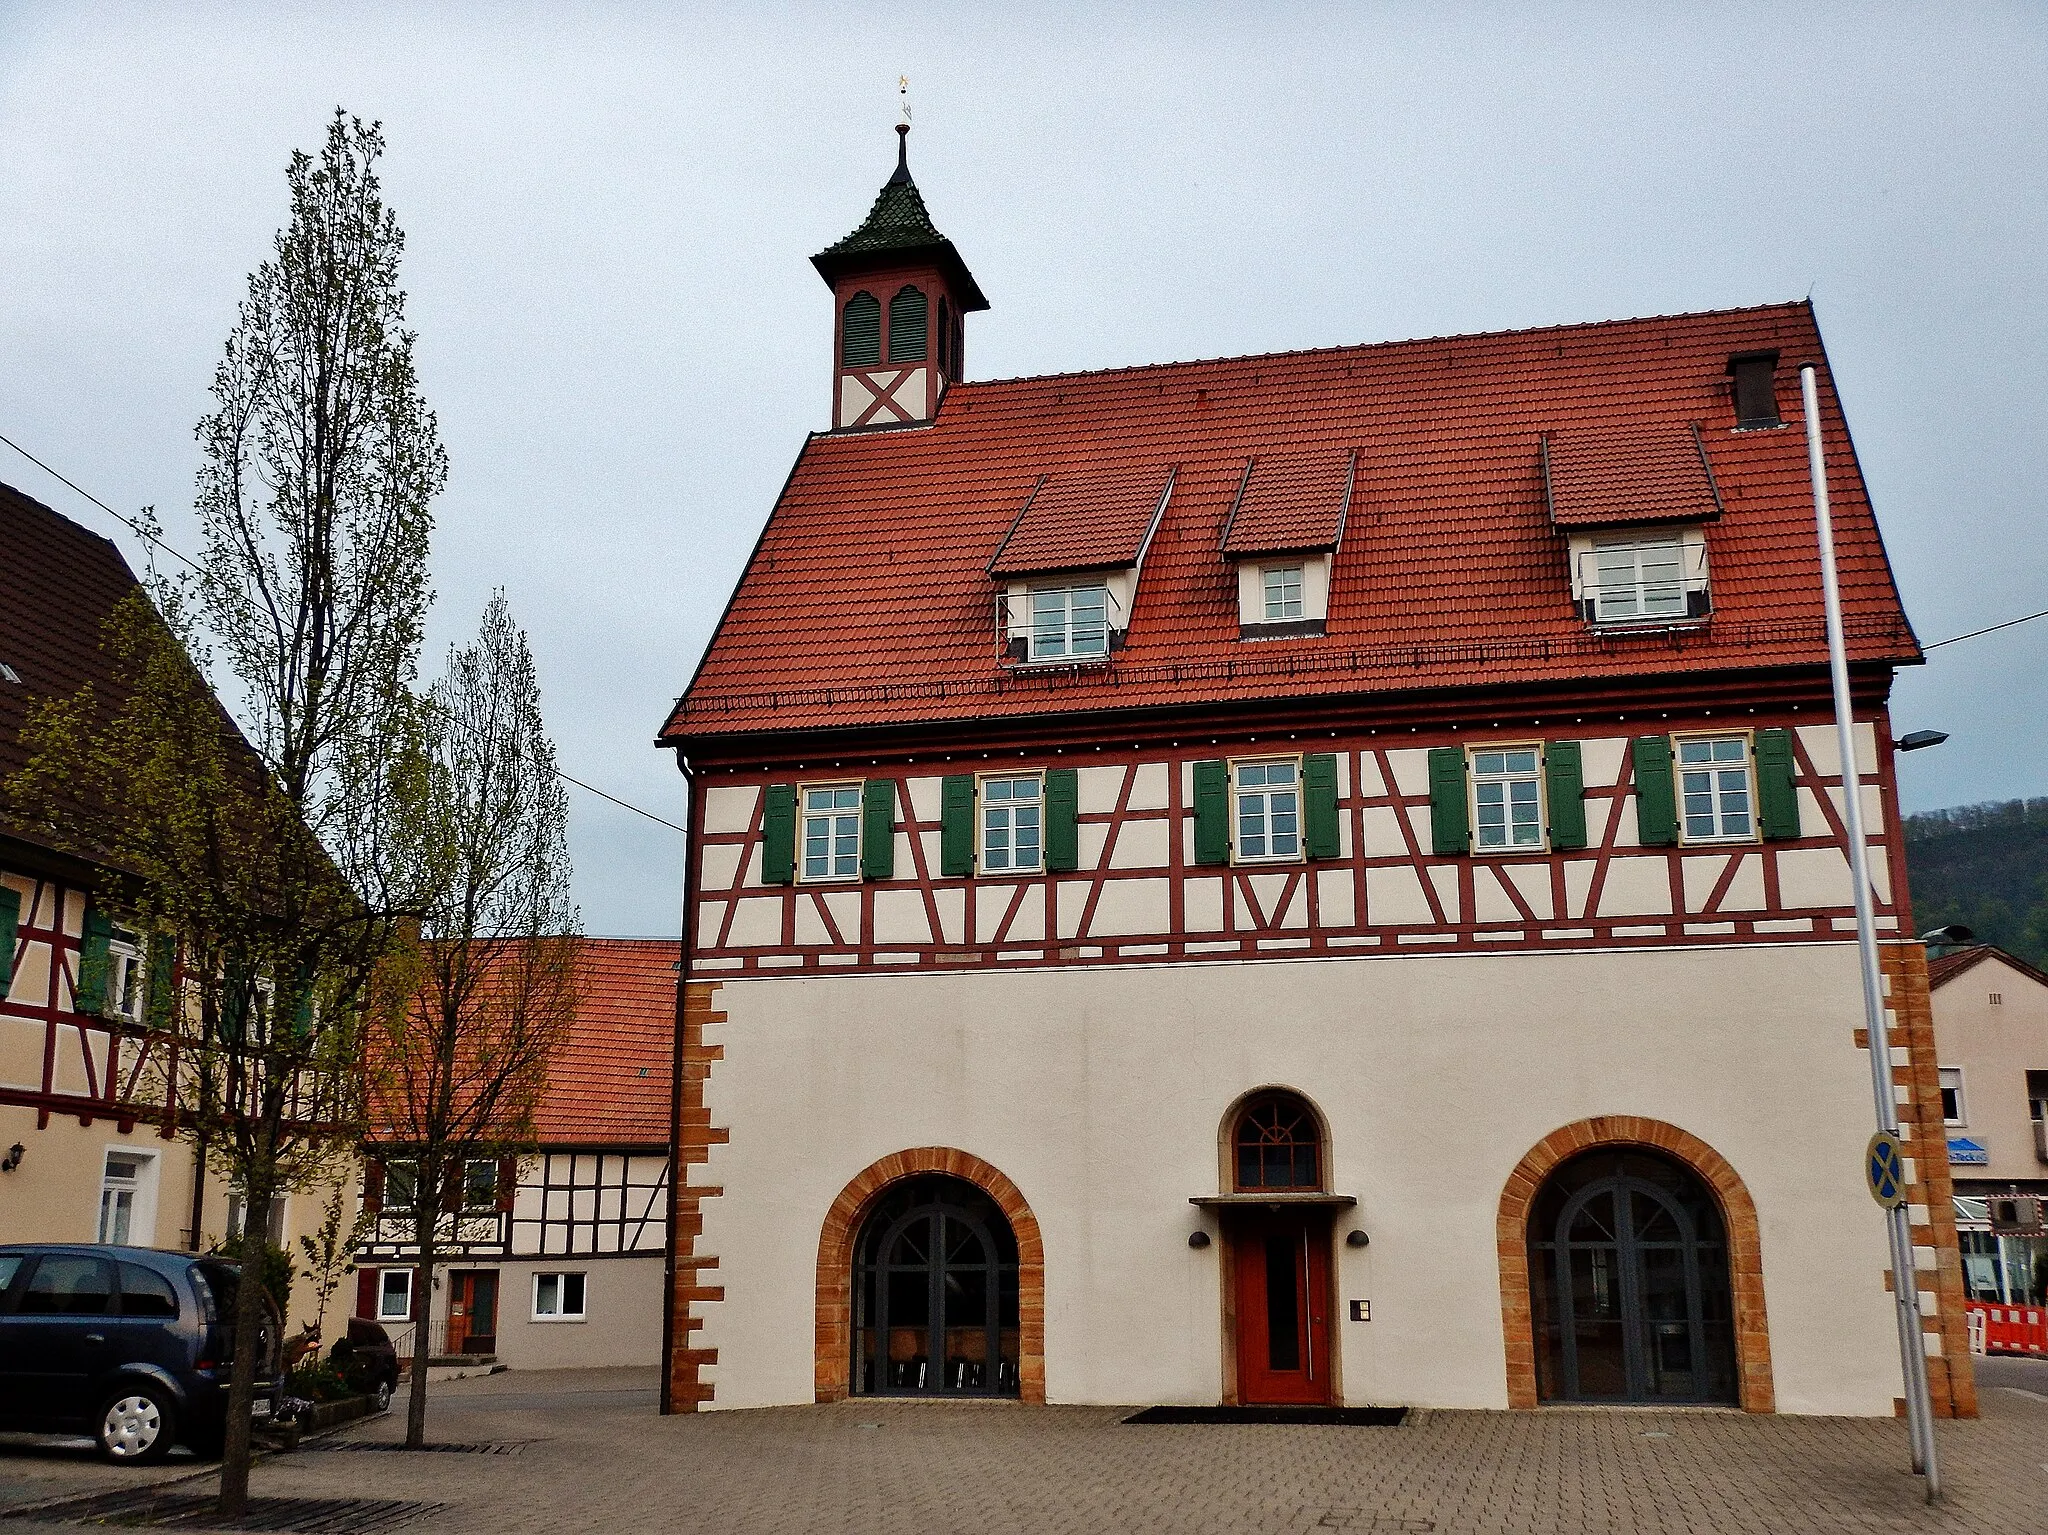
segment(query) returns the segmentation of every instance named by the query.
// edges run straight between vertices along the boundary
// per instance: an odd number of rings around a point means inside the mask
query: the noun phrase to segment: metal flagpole
[[[1876,1116],[1879,1130],[1895,1136],[1899,1129],[1892,1072],[1892,1059],[1873,919],[1855,739],[1814,365],[1800,369],[1820,560],[1834,706],[1842,768],[1842,788],[1852,876],[1866,1026]],[[1902,1201],[1887,1210],[1893,1283],[1914,1470],[1924,1476],[1928,1502],[1938,1501],[1940,1491],[1908,1205]],[[1935,1153],[1929,1146],[1916,1143],[1912,1150],[1918,1162]]]

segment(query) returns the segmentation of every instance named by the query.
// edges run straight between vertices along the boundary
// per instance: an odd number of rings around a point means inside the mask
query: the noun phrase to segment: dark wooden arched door
[[[889,1188],[865,1221],[856,1250],[853,1279],[855,1311],[853,1377],[857,1394],[1015,1396],[1019,1389],[1018,1252],[1014,1232],[995,1201],[972,1184],[944,1175],[927,1173]]]
[[[1555,1170],[1533,1206],[1528,1231],[1532,1303],[1537,1334],[1539,1394],[1544,1400],[1633,1403],[1736,1403],[1737,1385],[1727,1248],[1719,1204],[1701,1178],[1680,1163],[1647,1150],[1590,1151]]]

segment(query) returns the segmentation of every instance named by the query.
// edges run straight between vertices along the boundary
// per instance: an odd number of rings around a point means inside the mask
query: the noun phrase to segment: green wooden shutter
[[[863,290],[852,296],[846,304],[842,318],[842,364],[848,367],[871,366],[881,361],[881,303],[872,293]]]
[[[797,791],[793,784],[770,784],[764,791],[762,844],[762,881],[769,884],[788,884],[794,882],[796,849]]]
[[[1439,856],[1464,854],[1470,851],[1470,822],[1466,785],[1466,755],[1463,747],[1430,748],[1428,759],[1433,852]]]
[[[1668,736],[1657,735],[1636,738],[1632,744],[1639,842],[1646,846],[1675,846],[1678,842],[1678,823],[1671,748]]]
[[[85,920],[73,1001],[74,1011],[97,1016],[105,1009],[110,956],[111,920],[99,910],[88,910]]]
[[[929,308],[925,294],[914,285],[906,285],[891,299],[888,350],[890,363],[925,361],[926,356]]]
[[[1304,754],[1301,767],[1304,808],[1304,850],[1309,859],[1332,859],[1340,855],[1336,758],[1333,753]]]
[[[0,886],[0,997],[4,997],[11,986],[20,915],[21,898],[19,892]]]
[[[1194,811],[1195,815],[1194,860],[1197,865],[1225,864],[1229,861],[1230,838],[1230,818],[1228,768],[1224,761],[1197,761],[1192,767]]]
[[[147,994],[145,1021],[149,1028],[169,1031],[175,1024],[177,942],[171,934],[156,934],[150,941],[146,982]]]
[[[862,791],[862,821],[860,863],[862,877],[868,879],[888,879],[894,875],[895,780],[886,778],[864,780]]]
[[[227,966],[219,1009],[220,1034],[223,1042],[237,1049],[244,1043],[251,998],[251,989],[246,980],[246,968],[237,960]]]
[[[1056,872],[1072,871],[1078,868],[1078,785],[1077,770],[1070,768],[1048,769],[1043,776],[1044,812],[1044,857],[1046,870]]]
[[[315,1012],[312,975],[302,968],[298,975],[295,987],[297,998],[291,1025],[291,1038],[302,1044],[312,1037]]]
[[[946,877],[968,877],[975,872],[976,779],[973,774],[947,775],[942,781],[942,805],[940,862],[942,875]]]
[[[1543,756],[1547,796],[1549,844],[1553,850],[1583,849],[1587,844],[1586,818],[1584,809],[1581,744],[1577,740],[1545,742]]]
[[[1794,783],[1793,743],[1790,731],[1782,728],[1757,730],[1755,737],[1755,762],[1761,835],[1766,840],[1793,840],[1801,835],[1798,793]]]

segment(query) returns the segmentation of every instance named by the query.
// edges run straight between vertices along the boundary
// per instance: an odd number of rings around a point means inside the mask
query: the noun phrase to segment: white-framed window
[[[1684,545],[1677,535],[1595,541],[1591,560],[1593,580],[1590,584],[1594,621],[1601,623],[1675,619],[1687,616]]]
[[[984,776],[979,785],[980,826],[979,867],[983,873],[1036,872],[1043,868],[1043,810],[1041,774]]]
[[[271,1246],[284,1247],[289,1196],[276,1194],[271,1197],[265,1229],[265,1237]],[[228,1195],[227,1212],[227,1239],[232,1242],[239,1241],[243,1233],[247,1199],[240,1190],[231,1190]]]
[[[1030,619],[1028,657],[1033,662],[1106,657],[1109,648],[1108,595],[1106,584],[1098,583],[1053,588],[1037,588],[1029,591]]]
[[[386,1206],[409,1212],[415,1203],[417,1188],[417,1164],[410,1160],[393,1160],[383,1163],[384,1181],[381,1203]]]
[[[1473,749],[1469,754],[1474,844],[1478,851],[1540,851],[1546,846],[1540,747],[1533,745],[1513,745],[1496,748]]]
[[[377,1289],[377,1321],[404,1322],[411,1320],[414,1271],[408,1267],[383,1268],[379,1273]]]
[[[1939,1067],[1938,1072],[1942,1111],[1945,1124],[1952,1127],[1967,1125],[1967,1118],[1962,1067]]]
[[[800,875],[805,882],[856,879],[860,873],[861,785],[857,783],[812,785],[802,788],[802,840]]]
[[[532,1319],[537,1322],[581,1321],[586,1319],[586,1275],[582,1272],[544,1272],[533,1275],[533,1294]]]
[[[499,1166],[495,1160],[475,1159],[466,1162],[463,1171],[462,1194],[462,1207],[467,1211],[495,1210],[499,1197],[498,1182]]]
[[[144,1022],[147,1003],[146,951],[143,939],[131,930],[115,926],[109,938],[106,1001],[106,1015],[137,1023]]]
[[[1266,622],[1300,621],[1305,615],[1303,588],[1303,565],[1295,564],[1262,566],[1263,616]]]
[[[1297,861],[1301,856],[1301,806],[1299,758],[1231,762],[1231,777],[1233,801],[1234,857],[1239,862]]]
[[[104,1244],[149,1246],[153,1241],[155,1156],[109,1148],[104,1156],[96,1239]]]
[[[1746,735],[1681,737],[1676,742],[1679,808],[1684,842],[1754,841],[1756,831],[1749,740]]]

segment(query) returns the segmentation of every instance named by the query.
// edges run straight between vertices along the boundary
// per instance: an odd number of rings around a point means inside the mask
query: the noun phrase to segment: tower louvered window
[[[845,307],[842,325],[842,365],[849,367],[873,366],[881,361],[881,308],[879,299],[864,290],[852,295]]]
[[[888,359],[891,363],[924,361],[927,353],[929,306],[925,294],[914,286],[906,285],[891,299]]]
[[[938,335],[939,361],[942,372],[949,378],[956,376],[951,349],[952,331],[950,307],[946,298],[942,296],[939,302]]]

